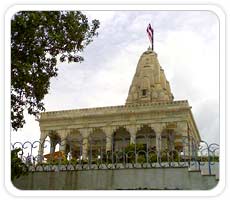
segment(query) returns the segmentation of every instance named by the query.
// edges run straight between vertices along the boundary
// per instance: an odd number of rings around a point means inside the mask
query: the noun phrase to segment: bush
[[[153,153],[150,153],[149,156],[149,162],[152,163],[157,162],[157,154]]]
[[[22,162],[22,161],[18,156],[18,152],[22,151],[22,149],[18,148],[11,151],[11,180],[15,180],[13,179],[18,178],[23,175],[27,175],[28,173],[28,168],[26,164]]]
[[[146,157],[143,155],[139,155],[137,158],[137,162],[139,163],[143,163],[142,164],[146,162]]]

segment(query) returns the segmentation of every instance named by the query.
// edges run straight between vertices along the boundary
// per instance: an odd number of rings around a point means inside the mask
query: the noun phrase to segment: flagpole
[[[146,30],[151,43],[151,48],[153,52],[154,49],[154,31],[152,27],[151,28],[151,24],[148,25]]]

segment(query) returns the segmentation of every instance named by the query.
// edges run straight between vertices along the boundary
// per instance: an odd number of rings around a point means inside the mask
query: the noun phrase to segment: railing
[[[79,170],[102,169],[113,169],[136,168],[165,168],[169,167],[173,168],[188,167],[188,168],[195,167],[198,171],[207,166],[209,175],[213,174],[212,171],[212,167],[219,162],[219,145],[214,143],[209,145],[207,142],[202,141],[199,146],[193,142],[193,140],[185,138],[182,141],[182,145],[180,149],[174,146],[172,142],[168,141],[168,148],[161,149],[161,151],[157,150],[153,145],[150,138],[142,140],[141,143],[131,144],[131,145],[123,138],[112,143],[110,151],[106,151],[106,146],[105,139],[89,139],[87,145],[87,151],[84,156],[83,146],[84,148],[83,140],[71,140],[63,142],[58,142],[59,146],[61,147],[65,146],[65,153],[61,151],[50,153],[52,154],[39,155],[38,153],[39,147],[43,149],[47,152],[47,149],[53,150],[51,142],[47,140],[42,143],[38,141],[32,142],[27,141],[23,143],[17,142],[12,144],[12,149],[20,148],[18,156],[28,167],[30,171],[56,171]]]

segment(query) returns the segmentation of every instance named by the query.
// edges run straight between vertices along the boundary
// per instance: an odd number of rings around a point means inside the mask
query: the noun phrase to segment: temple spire
[[[141,56],[137,65],[136,72],[133,78],[132,83],[130,87],[128,97],[125,104],[139,103],[150,102],[173,101],[173,95],[172,95],[169,83],[166,78],[164,71],[160,65],[158,61],[157,54],[150,48],[148,48],[148,50],[144,52]]]

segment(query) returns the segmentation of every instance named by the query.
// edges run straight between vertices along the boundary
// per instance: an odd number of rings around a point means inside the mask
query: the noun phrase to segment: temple
[[[157,54],[149,48],[141,56],[137,65],[136,71],[131,84],[125,104],[117,106],[91,108],[56,111],[41,113],[39,120],[41,133],[40,138],[41,145],[47,137],[49,137],[51,142],[50,153],[53,153],[57,144],[60,144],[60,151],[67,155],[70,151],[73,157],[87,159],[89,151],[94,152],[100,148],[105,152],[117,151],[132,144],[141,144],[148,148],[160,153],[165,150],[176,150],[179,152],[186,152],[187,155],[190,155],[193,146],[198,146],[201,140],[195,121],[192,114],[191,107],[187,100],[175,100],[171,91],[169,82],[166,78],[165,73],[158,61]],[[43,155],[44,147],[40,145],[39,154]]]

